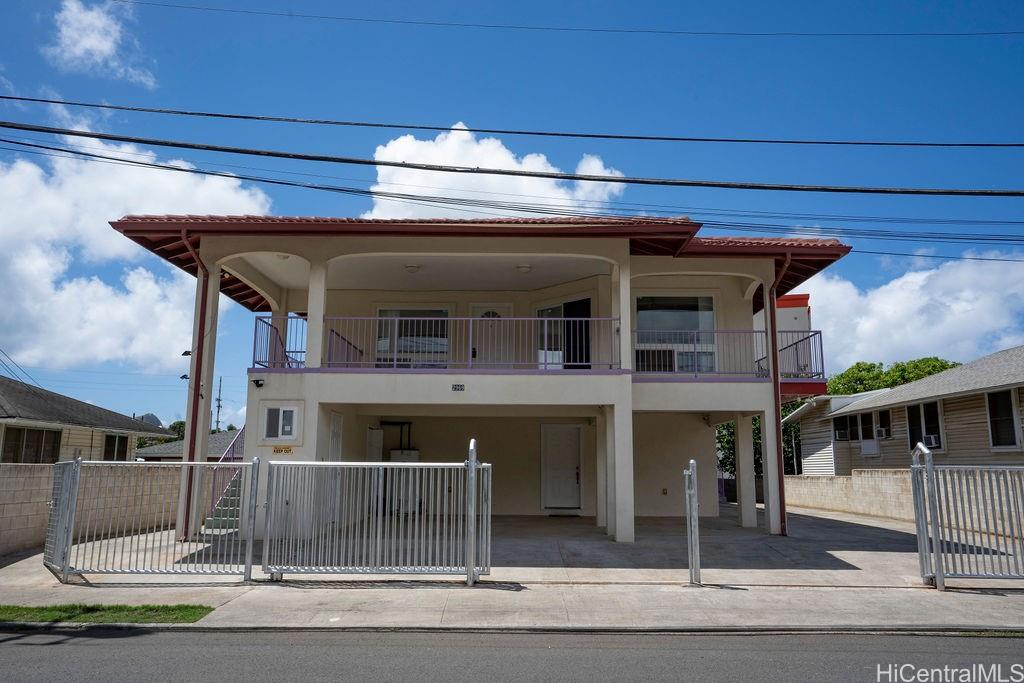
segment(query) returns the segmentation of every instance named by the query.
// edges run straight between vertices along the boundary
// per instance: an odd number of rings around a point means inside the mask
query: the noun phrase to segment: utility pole
[[[218,433],[220,430],[220,418],[222,403],[221,397],[222,391],[222,385],[223,377],[221,376],[218,383],[218,393],[216,399],[216,411],[215,428]]]

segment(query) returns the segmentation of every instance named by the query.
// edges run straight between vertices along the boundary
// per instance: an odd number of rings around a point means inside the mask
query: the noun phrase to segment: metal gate
[[[257,458],[251,463],[143,463],[75,461],[55,464],[54,483],[43,563],[64,582],[70,574],[197,574],[242,575],[247,582],[251,576],[253,534],[259,462]]]
[[[270,461],[269,468],[264,541],[263,571],[278,579],[283,573],[464,574],[471,586],[479,575],[490,573],[491,539],[491,465],[477,463],[474,439],[466,463],[328,462],[307,463]]]
[[[1003,579],[1024,579],[1024,466],[1008,466],[934,465],[932,453],[922,444],[918,444],[913,453],[911,474],[921,578],[944,591],[946,578]]]

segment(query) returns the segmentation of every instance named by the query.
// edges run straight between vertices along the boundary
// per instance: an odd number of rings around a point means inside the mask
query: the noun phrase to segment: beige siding
[[[831,419],[826,417],[828,406],[827,402],[813,408],[800,420],[800,437],[802,474],[807,475],[831,475],[835,474],[834,470]]]
[[[823,408],[809,412],[801,421],[801,439],[804,474],[821,474],[850,475],[854,470],[908,468],[912,462],[906,406],[891,407],[892,438],[879,440],[879,452],[877,456],[862,456],[860,441],[831,442],[831,420],[826,416]],[[945,448],[935,453],[936,462],[948,464],[999,464],[1024,465],[1024,450],[993,450],[990,445],[987,406],[985,392],[940,400]],[[1018,402],[1024,421],[1024,388],[1017,388]],[[827,468],[833,459],[834,472]]]

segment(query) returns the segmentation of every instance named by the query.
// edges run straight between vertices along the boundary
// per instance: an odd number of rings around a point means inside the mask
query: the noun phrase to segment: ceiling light
[[[281,260],[286,260],[290,258],[290,254],[279,253],[275,255],[277,256],[277,258]]]
[[[413,274],[418,272],[421,268],[421,266],[416,264],[407,264],[403,267],[408,273]]]
[[[520,264],[515,267],[517,271],[524,274],[528,273],[532,271],[532,266],[528,264]]]

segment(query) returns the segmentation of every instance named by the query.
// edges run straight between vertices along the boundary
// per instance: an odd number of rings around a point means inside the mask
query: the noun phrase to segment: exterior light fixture
[[[261,388],[263,387],[265,382],[263,379],[257,379],[259,378],[251,380],[252,384],[257,388]]]
[[[404,266],[405,271],[411,274],[416,274],[421,268],[421,266],[417,264],[408,264]]]
[[[187,374],[182,374],[179,379],[182,380],[187,380],[189,379],[189,375]]]
[[[522,274],[526,274],[532,271],[532,265],[526,264],[520,264],[516,266],[516,270]]]
[[[192,356],[190,355],[192,354],[191,350],[186,350],[182,352],[181,356],[186,357]]]
[[[290,258],[290,254],[279,253],[275,255],[277,256],[277,258],[281,260],[286,260]]]

